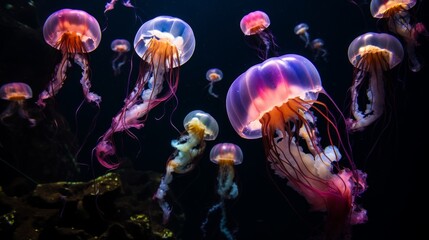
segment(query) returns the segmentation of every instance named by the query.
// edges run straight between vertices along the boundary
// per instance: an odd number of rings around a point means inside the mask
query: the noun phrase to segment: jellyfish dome
[[[69,52],[90,52],[96,49],[100,43],[101,39],[101,29],[96,19],[85,11],[72,9],[62,9],[55,12],[48,17],[43,27],[43,35],[46,42],[53,47],[62,50]],[[80,44],[73,43],[59,44],[66,35],[79,37],[79,39],[75,39],[71,38],[70,41],[80,41],[84,49],[77,49],[72,47]],[[64,47],[67,49],[60,49]]]
[[[241,148],[235,144],[231,143],[219,143],[214,146],[213,147],[210,152],[210,160],[214,163],[218,164],[221,162],[230,162],[234,164],[234,165],[238,165],[242,163],[243,159],[243,154]]]
[[[129,41],[125,39],[116,39],[111,42],[111,47],[112,51],[120,53],[127,52],[129,52],[131,48]]]
[[[294,54],[288,54],[271,58],[259,64],[253,66],[237,78],[230,87],[227,94],[226,106],[229,119],[233,127],[242,138],[253,139],[262,137],[260,118],[275,107],[279,107],[292,98],[299,97],[305,101],[309,101],[316,100],[319,94],[323,89],[320,76],[315,66],[307,58]]]
[[[254,11],[249,13],[242,18],[240,22],[240,27],[242,31],[245,35],[251,35],[256,34],[264,30],[269,27],[270,23],[270,21],[269,17],[265,12],[261,11]]]
[[[187,62],[193,54],[195,47],[195,37],[192,28],[185,22],[179,18],[168,16],[159,16],[144,23],[137,32],[134,41],[134,47],[137,54],[142,58],[148,47],[150,40],[154,38],[165,41],[176,47],[179,56],[174,56],[175,60],[172,67],[179,67],[178,59],[181,65]],[[156,58],[156,56],[152,56],[151,58],[144,60],[146,61],[151,60]]]
[[[391,16],[394,13],[403,10],[407,10],[411,8],[415,5],[417,1],[415,0],[372,0],[370,4],[370,10],[373,17],[378,18],[383,18]]]
[[[33,95],[31,87],[27,84],[22,82],[14,82],[12,83],[4,84],[0,89],[0,96],[2,99],[11,101],[16,100],[23,100],[32,98]]]
[[[217,121],[209,114],[203,111],[199,110],[194,110],[187,114],[183,122],[184,127],[186,128],[193,118],[197,118],[202,125],[203,125],[202,129],[204,129],[204,140],[206,140],[210,141],[216,139],[219,132],[219,127]]]
[[[403,48],[399,40],[395,37],[389,34],[384,33],[380,33],[368,32],[354,39],[349,46],[348,51],[348,57],[350,62],[357,68],[368,71],[373,67],[383,67],[379,70],[387,70],[392,68],[399,64],[402,61],[404,54]]]

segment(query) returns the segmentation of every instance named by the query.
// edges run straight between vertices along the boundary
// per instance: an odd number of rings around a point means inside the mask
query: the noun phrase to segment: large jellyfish
[[[234,181],[235,173],[234,169],[234,165],[238,165],[242,163],[243,158],[243,154],[240,147],[238,145],[231,143],[218,143],[211,149],[210,156],[211,161],[219,166],[217,180],[218,181],[217,188],[217,192],[220,198],[219,202],[211,207],[208,212],[207,217],[202,224],[201,229],[205,235],[205,227],[208,222],[208,217],[217,210],[221,210],[220,230],[226,238],[230,240],[234,239],[233,235],[227,226],[227,219],[226,212],[225,201],[229,199],[235,199],[238,195],[238,189],[237,185]]]
[[[323,89],[319,73],[313,64],[307,59],[299,55],[289,54],[269,59],[250,68],[233,82],[228,91],[226,104],[228,117],[233,127],[240,136],[247,139],[262,138],[266,156],[275,173],[288,180],[288,185],[304,196],[314,211],[322,211],[327,213],[326,224],[326,234],[330,237],[336,237],[344,234],[349,225],[364,222],[366,218],[366,211],[358,207],[355,203],[355,197],[362,193],[366,187],[366,174],[356,169],[351,157],[350,149],[344,136],[337,127],[333,109],[341,114],[333,101],[324,102],[317,100],[320,92],[329,97]],[[343,154],[348,161],[340,165],[339,161]],[[320,132],[318,126],[324,126]],[[328,108],[330,102],[334,107]]]
[[[388,21],[387,25],[389,30],[402,38],[405,42],[405,47],[408,53],[409,65],[410,70],[417,73],[422,67],[419,59],[416,53],[416,47],[420,45],[418,40],[421,35],[429,36],[429,34],[422,22],[414,22],[410,16],[409,9],[415,6],[417,0],[372,0],[370,4],[370,9],[371,13],[374,18],[384,18]]]
[[[176,149],[167,162],[165,175],[162,178],[159,186],[153,198],[157,200],[163,212],[163,223],[166,224],[169,219],[171,211],[171,207],[165,199],[165,197],[169,189],[169,185],[173,179],[173,173],[182,174],[189,172],[193,169],[204,152],[206,145],[205,141],[211,141],[216,139],[219,129],[217,121],[209,114],[200,110],[194,110],[187,114],[183,123],[187,133],[182,134],[178,140],[172,140],[171,145]]]
[[[347,124],[350,131],[361,131],[378,119],[384,111],[385,107],[385,81],[390,79],[386,78],[384,73],[396,66],[403,60],[403,49],[401,44],[397,38],[389,34],[368,32],[359,36],[352,41],[348,49],[348,58],[355,68],[353,83],[351,87],[351,111],[353,118],[347,119]],[[359,96],[360,92],[366,94],[367,100],[362,102]]]
[[[8,83],[1,86],[0,91],[0,97],[5,100],[9,101],[7,107],[0,115],[0,120],[3,124],[8,125],[5,123],[5,119],[10,117],[16,113],[22,118],[28,121],[31,126],[35,126],[36,122],[35,119],[31,118],[28,112],[25,107],[25,100],[32,98],[32,91],[31,87],[27,84],[22,82],[11,82],[13,83]]]
[[[108,158],[116,153],[113,137],[114,133],[119,132],[126,131],[131,134],[128,129],[133,128],[139,129],[143,126],[149,112],[159,104],[169,99],[175,95],[178,86],[179,76],[179,66],[187,62],[193,54],[195,47],[195,38],[191,27],[181,19],[169,16],[159,16],[144,23],[137,32],[134,41],[134,47],[136,52],[141,58],[138,77],[136,83],[132,92],[125,98],[123,107],[113,119],[110,127],[102,136],[95,149],[96,156],[101,165],[107,168],[112,169],[117,168],[120,163],[111,161]]]
[[[121,67],[126,63],[127,59],[127,55],[126,53],[130,51],[131,47],[129,41],[125,39],[116,39],[111,42],[111,48],[115,53],[114,59],[112,61],[112,68],[115,76],[119,75],[121,72]]]
[[[297,24],[294,28],[294,33],[299,36],[302,41],[304,41],[305,45],[305,47],[311,47],[310,42],[310,35],[308,31],[309,27],[308,24],[304,23],[299,23],[301,24]]]
[[[247,38],[249,46],[255,49],[260,59],[265,60],[269,57],[269,54],[275,51],[276,44],[275,43],[273,34],[269,28],[270,22],[269,16],[265,12],[257,10],[249,13],[242,18],[240,22],[240,27],[242,31]]]
[[[211,68],[213,69],[209,69],[206,73],[206,80],[210,81],[209,82],[209,88],[208,90],[209,94],[216,98],[218,98],[218,94],[214,93],[213,91],[214,83],[219,81],[223,79],[223,73],[220,69],[216,68]]]
[[[70,60],[73,60],[82,70],[82,76],[80,81],[86,101],[94,102],[98,107],[101,101],[101,97],[94,93],[90,92],[91,85],[90,78],[90,69],[88,59],[88,53],[95,50],[98,46],[101,40],[101,29],[96,19],[85,11],[70,9],[62,9],[55,12],[48,17],[43,27],[43,34],[46,42],[53,47],[61,51],[62,55],[62,60],[56,67],[53,77],[46,89],[40,93],[37,104],[42,107],[46,105],[45,100],[52,97],[58,93],[67,77],[66,72],[68,68],[72,66]]]

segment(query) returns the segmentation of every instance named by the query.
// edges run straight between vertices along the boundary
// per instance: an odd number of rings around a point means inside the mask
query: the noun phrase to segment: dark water
[[[163,173],[166,161],[173,151],[170,141],[180,136],[172,125],[183,131],[183,119],[189,111],[199,109],[209,113],[218,121],[220,131],[216,141],[208,142],[207,149],[197,168],[187,175],[175,175],[172,190],[186,215],[186,223],[182,235],[183,239],[201,239],[199,227],[211,205],[217,201],[216,184],[217,166],[209,161],[209,151],[215,143],[231,142],[240,146],[244,155],[243,163],[235,167],[239,194],[238,198],[228,203],[228,219],[238,239],[309,239],[323,223],[323,216],[316,212],[310,212],[306,200],[287,186],[286,181],[275,176],[267,164],[261,139],[246,140],[239,137],[229,123],[225,106],[226,94],[231,83],[248,68],[261,62],[255,51],[248,46],[239,27],[240,18],[251,11],[262,10],[268,14],[271,21],[270,30],[276,39],[278,55],[290,53],[298,54],[311,59],[321,75],[323,86],[342,111],[347,115],[349,100],[348,89],[351,85],[354,70],[347,57],[347,49],[353,39],[362,33],[387,31],[382,22],[374,19],[370,14],[368,1],[331,0],[327,1],[186,1],[164,0],[132,1],[136,8],[123,7],[120,0],[113,11],[103,14],[105,1],[57,1],[39,0],[30,9],[25,2],[2,1],[3,11],[31,28],[30,34],[20,34],[21,26],[11,26],[3,19],[2,27],[12,36],[2,34],[0,43],[1,49],[0,83],[20,81],[31,84],[35,97],[44,89],[54,66],[56,54],[42,40],[42,26],[48,15],[62,8],[81,9],[93,15],[104,29],[101,42],[97,49],[89,54],[90,58],[92,90],[102,96],[100,110],[86,102],[79,108],[83,100],[79,79],[80,70],[71,71],[63,87],[55,98],[55,107],[49,109],[63,116],[79,146],[70,153],[75,156],[84,178],[90,179],[107,171],[92,157],[91,150],[96,146],[98,138],[109,128],[112,118],[121,108],[127,91],[131,89],[137,76],[139,59],[132,51],[128,55],[132,60],[123,66],[121,74],[114,76],[111,65],[114,54],[110,48],[111,40],[123,38],[133,42],[135,34],[142,23],[162,14],[181,18],[191,26],[196,38],[196,49],[191,59],[180,68],[180,81],[176,98],[160,105],[150,113],[143,129],[132,130],[137,140],[124,134],[118,147],[118,153],[132,162],[134,168]],[[377,123],[362,132],[351,134],[350,139],[356,166],[368,174],[368,188],[359,201],[368,212],[368,223],[352,227],[352,239],[412,239],[428,224],[423,194],[426,189],[425,165],[427,160],[425,139],[427,128],[425,117],[425,86],[428,79],[428,65],[416,73],[409,71],[406,58],[391,74],[394,88],[389,100],[390,112]],[[308,23],[311,38],[323,38],[328,53],[326,61],[313,59],[314,55],[294,33],[293,28],[300,22]],[[205,78],[206,71],[214,67],[222,69],[224,79],[213,86],[219,97],[215,98],[208,93],[208,82]],[[428,1],[419,1],[411,11],[413,17],[428,26]],[[33,142],[27,142],[13,147],[2,137],[2,159],[12,155],[11,151],[25,151]],[[27,175],[36,177],[35,181],[48,182],[50,178],[24,164],[19,168]],[[425,38],[418,50],[424,64],[428,62],[429,39]],[[37,162],[46,152],[29,156],[19,154],[38,169],[43,169]],[[13,170],[6,165],[0,164],[5,173]],[[24,8],[10,10],[7,6],[20,6]],[[37,133],[42,137],[48,134],[41,130]],[[2,181],[7,182],[7,174],[3,174]],[[216,233],[216,226],[210,229]]]

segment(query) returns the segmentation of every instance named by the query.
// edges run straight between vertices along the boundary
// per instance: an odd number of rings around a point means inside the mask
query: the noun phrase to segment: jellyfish
[[[86,101],[95,103],[98,107],[101,101],[101,96],[89,91],[91,87],[90,76],[90,70],[88,58],[88,53],[94,51],[98,46],[101,40],[101,29],[96,19],[85,11],[70,9],[62,9],[50,15],[45,22],[43,28],[43,34],[46,42],[53,47],[61,51],[62,57],[61,62],[57,64],[53,77],[46,89],[39,94],[39,98],[37,104],[42,107],[46,105],[45,100],[51,98],[58,93],[67,77],[65,72],[72,66],[71,59],[82,69],[82,76],[80,81]]]
[[[249,13],[242,18],[240,22],[240,27],[242,31],[247,38],[249,46],[257,50],[258,57],[263,60],[268,59],[270,52],[274,52],[274,49],[276,46],[273,35],[269,28],[270,20],[268,16],[265,12],[261,11],[254,11]]]
[[[105,13],[114,9],[116,4],[119,1],[117,0],[110,0],[110,2],[106,3],[104,13]],[[130,8],[134,8],[134,7],[131,2],[131,0],[121,0],[123,6]]]
[[[302,41],[304,41],[305,45],[305,47],[310,47],[310,35],[308,31],[309,27],[306,23],[301,23],[297,25],[296,25],[294,29],[294,33],[299,36]]]
[[[219,127],[217,121],[209,114],[200,110],[194,110],[187,114],[183,122],[186,132],[180,136],[180,138],[171,142],[172,147],[176,149],[167,162],[165,175],[162,178],[159,186],[153,197],[154,200],[157,200],[163,212],[163,223],[166,224],[170,218],[171,208],[169,204],[165,199],[165,197],[169,189],[169,185],[173,179],[173,173],[182,174],[190,172],[194,168],[204,152],[206,145],[205,141],[211,141],[216,139],[219,131]]]
[[[113,70],[115,76],[119,75],[121,71],[121,67],[125,64],[127,60],[127,56],[126,53],[130,51],[130,44],[128,40],[124,39],[116,39],[112,41],[111,46],[112,51],[116,53],[112,62],[112,66]]]
[[[208,90],[210,95],[211,95],[216,98],[218,98],[218,94],[214,93],[213,90],[214,83],[219,81],[222,80],[223,76],[223,72],[220,69],[216,68],[211,68],[213,69],[209,69],[206,73],[206,78],[209,82],[209,88]]]
[[[354,65],[355,69],[351,91],[351,108],[352,118],[347,119],[347,124],[350,131],[361,131],[378,119],[384,111],[385,107],[385,81],[390,80],[385,77],[385,73],[400,63],[403,58],[403,48],[399,40],[395,37],[386,33],[377,33],[369,32],[359,36],[352,41],[348,49],[348,57],[350,62]],[[363,103],[360,101],[359,94],[364,90],[368,100]]]
[[[179,75],[179,67],[188,61],[194,52],[195,46],[195,38],[191,27],[185,22],[179,18],[168,16],[159,16],[144,23],[137,32],[134,41],[134,49],[141,59],[140,63],[138,76],[134,88],[125,99],[123,108],[117,114],[113,119],[110,127],[101,137],[95,149],[96,156],[101,165],[109,169],[113,169],[119,167],[120,163],[112,161],[109,158],[116,153],[113,137],[114,133],[125,131],[129,134],[133,136],[129,129],[134,128],[139,129],[143,127],[148,114],[153,108],[175,96],[178,87]]]
[[[31,127],[36,125],[35,119],[31,118],[28,112],[25,107],[25,100],[32,98],[32,91],[31,87],[27,84],[22,82],[11,82],[13,83],[8,83],[1,86],[0,91],[0,97],[5,100],[9,101],[9,103],[4,111],[0,115],[0,120],[3,124],[8,125],[5,123],[5,119],[10,117],[16,113],[22,118],[28,121]]]
[[[218,181],[217,188],[217,193],[220,197],[220,201],[212,206],[209,210],[206,218],[201,227],[201,229],[205,235],[205,227],[208,222],[208,217],[217,210],[221,211],[220,229],[226,238],[230,240],[234,239],[234,238],[231,232],[227,227],[227,219],[226,214],[225,201],[229,199],[235,199],[238,195],[238,189],[237,185],[234,181],[235,174],[234,169],[234,165],[238,165],[242,163],[243,158],[243,154],[241,149],[238,145],[231,143],[218,143],[211,149],[210,154],[210,160],[219,166],[217,180]]]
[[[416,5],[417,0],[372,0],[370,4],[370,10],[373,17],[381,19],[382,18],[387,19],[388,30],[399,36],[405,41],[405,47],[408,54],[409,66],[410,70],[417,73],[422,67],[419,59],[416,53],[416,47],[420,45],[418,40],[420,36],[429,36],[429,33],[426,29],[425,25],[421,22],[413,22],[410,15],[409,10]]]
[[[327,61],[327,55],[328,53],[324,46],[324,42],[322,39],[318,38],[317,38],[311,41],[311,47],[315,53],[314,56],[314,60],[319,60],[317,59],[322,58],[326,63]]]
[[[367,212],[355,203],[355,198],[361,194],[366,189],[366,174],[357,169],[351,156],[351,151],[346,138],[340,131],[335,115],[336,110],[342,116],[334,101],[318,101],[319,93],[331,99],[322,86],[320,76],[316,68],[308,59],[296,54],[287,54],[282,56],[271,58],[250,68],[236,79],[231,85],[228,91],[226,107],[229,121],[240,137],[247,139],[262,138],[266,157],[271,167],[277,175],[287,179],[287,184],[304,197],[314,211],[326,212],[326,234],[330,236],[337,236],[342,234],[350,225],[365,222]],[[342,164],[338,163],[343,155],[347,161]],[[318,126],[323,126],[322,132]]]

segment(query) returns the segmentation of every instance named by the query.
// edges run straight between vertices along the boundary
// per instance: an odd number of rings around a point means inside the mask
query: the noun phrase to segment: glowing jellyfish
[[[306,23],[301,23],[297,25],[296,25],[294,29],[294,33],[299,36],[302,41],[304,41],[305,45],[305,47],[310,47],[310,35],[308,31],[309,27]]]
[[[110,2],[106,3],[104,13],[105,13],[114,9],[116,4],[119,1],[117,0],[110,0]],[[129,8],[133,8],[135,7],[131,4],[131,0],[121,0],[122,5]]]
[[[209,90],[208,88],[209,94],[210,94],[214,97],[218,98],[218,95],[213,92],[213,89],[214,83],[219,81],[223,79],[223,73],[220,69],[216,68],[211,68],[213,69],[209,69],[206,73],[206,78],[209,82]]]
[[[221,209],[221,214],[220,229],[226,238],[230,240],[234,239],[233,235],[227,226],[227,220],[225,204],[225,200],[230,199],[235,199],[238,195],[238,189],[237,185],[234,181],[235,173],[234,169],[234,165],[241,164],[243,159],[243,154],[240,147],[235,144],[231,143],[219,143],[214,146],[211,150],[210,155],[210,159],[213,163],[218,164],[219,167],[217,179],[218,181],[217,188],[217,192],[220,197],[220,201],[209,209],[206,220],[202,223],[201,229],[205,235],[205,227],[208,222],[208,217],[214,212]]]
[[[355,68],[353,83],[351,87],[351,110],[353,117],[347,120],[349,130],[354,131],[359,131],[364,129],[380,117],[384,111],[385,107],[385,81],[392,80],[387,78],[384,73],[396,66],[403,60],[403,49],[401,44],[397,38],[389,34],[368,32],[355,38],[348,47],[348,58]],[[359,93],[367,94],[367,102],[360,101]]]
[[[325,103],[317,100],[320,93],[328,96],[322,86],[320,76],[315,66],[308,59],[292,53],[278,57],[269,59],[250,68],[233,82],[228,91],[226,107],[229,119],[233,127],[242,138],[251,139],[262,138],[266,156],[276,174],[288,180],[288,185],[304,196],[314,211],[323,211],[327,213],[326,231],[328,235],[339,235],[351,224],[363,222],[366,218],[366,212],[358,207],[355,203],[355,197],[362,193],[366,186],[366,174],[356,169],[352,160],[349,146],[345,145],[348,141],[340,133],[334,116],[334,112],[330,110],[328,103],[332,104],[334,111],[338,109],[332,101]],[[348,161],[342,167],[339,162],[343,153]],[[316,126],[323,126],[323,131]],[[322,144],[327,146],[322,149]]]
[[[101,97],[94,93],[90,92],[91,85],[90,78],[90,69],[88,61],[88,53],[94,51],[98,46],[101,40],[101,29],[96,19],[85,11],[70,9],[62,9],[50,15],[45,22],[43,29],[44,40],[53,47],[61,51],[62,55],[62,61],[56,66],[53,78],[46,89],[39,94],[38,105],[44,107],[46,103],[45,100],[52,97],[58,93],[67,77],[66,72],[72,65],[70,61],[73,59],[76,64],[82,68],[82,76],[80,82],[82,86],[84,95],[88,102],[94,102],[98,107],[101,101]]]
[[[319,60],[317,59],[322,58],[326,63],[327,59],[327,55],[328,53],[324,46],[324,42],[322,39],[318,38],[317,38],[311,41],[311,47],[315,53],[314,56],[314,60]]]
[[[121,71],[121,67],[125,64],[127,60],[127,56],[126,53],[130,51],[131,47],[129,41],[125,39],[116,39],[112,41],[111,46],[112,51],[116,53],[112,62],[112,66],[114,74],[115,75],[119,75]]]
[[[137,32],[134,41],[134,47],[136,52],[141,58],[138,77],[133,91],[128,95],[124,101],[124,106],[113,119],[110,127],[101,138],[95,149],[96,156],[102,166],[111,169],[119,167],[119,162],[110,161],[108,158],[116,153],[113,138],[113,133],[127,131],[130,135],[129,128],[134,128],[138,129],[143,127],[148,113],[159,104],[169,99],[175,95],[178,86],[179,76],[179,67],[188,61],[194,52],[195,46],[195,38],[191,27],[185,22],[178,18],[167,16],[159,16],[144,23]]]
[[[195,110],[189,113],[188,113],[183,122],[186,132],[178,139],[171,142],[172,147],[176,149],[174,153],[167,162],[166,172],[161,181],[158,189],[153,198],[157,200],[163,212],[163,223],[166,224],[169,219],[171,211],[171,207],[165,199],[169,186],[173,179],[173,173],[182,174],[189,172],[194,168],[204,151],[206,146],[205,141],[211,141],[216,139],[219,131],[218,123],[211,115],[200,110]]]
[[[390,31],[398,35],[405,41],[408,58],[410,63],[409,68],[414,72],[418,72],[422,66],[416,54],[416,47],[420,45],[418,41],[419,36],[422,35],[429,36],[429,34],[422,22],[413,23],[408,10],[416,5],[417,0],[371,0],[370,7],[371,13],[374,18],[385,18],[388,22],[387,24]]]
[[[29,115],[25,107],[25,100],[32,98],[32,90],[30,86],[25,83],[21,82],[11,82],[13,83],[8,83],[1,86],[0,91],[0,97],[5,100],[9,101],[7,107],[0,115],[0,120],[3,124],[7,125],[5,119],[10,117],[16,113],[22,118],[28,120],[31,126],[35,126],[36,122],[35,119],[29,117]]]
[[[240,27],[245,36],[250,37],[245,40],[249,40],[249,46],[257,50],[258,57],[263,60],[268,59],[270,52],[274,51],[275,44],[274,37],[269,29],[270,20],[267,14],[261,11],[254,11],[249,13],[242,18],[240,22]]]

